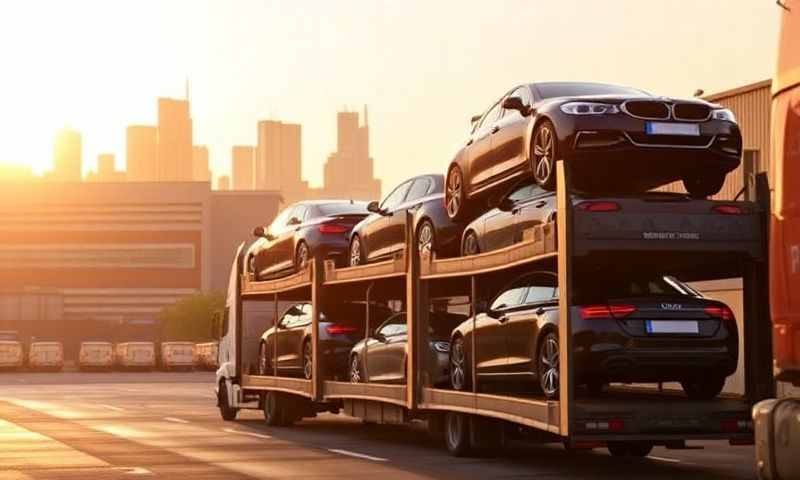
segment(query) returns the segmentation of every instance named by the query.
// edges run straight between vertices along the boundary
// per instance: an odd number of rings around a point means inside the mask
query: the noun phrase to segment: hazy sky
[[[256,143],[256,121],[271,118],[303,124],[303,174],[314,186],[321,183],[323,162],[336,145],[335,113],[344,106],[360,109],[369,104],[372,149],[377,175],[384,180],[384,190],[405,177],[423,172],[443,172],[458,144],[464,140],[471,114],[478,113],[514,84],[538,80],[589,80],[627,84],[665,95],[690,96],[697,87],[713,92],[768,78],[774,68],[779,9],[773,0],[657,0],[387,1],[366,0],[204,1],[96,0],[94,1],[2,1],[0,12],[0,162],[28,163],[38,172],[51,166],[53,132],[66,124],[83,132],[85,170],[94,169],[97,153],[115,152],[118,166],[123,167],[126,124],[156,122],[156,96],[183,96],[186,76],[190,78],[195,143],[209,145],[214,175],[229,172],[231,145]]]

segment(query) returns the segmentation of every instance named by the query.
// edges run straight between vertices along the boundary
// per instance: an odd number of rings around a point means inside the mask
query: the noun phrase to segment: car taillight
[[[326,332],[330,335],[338,335],[357,332],[357,328],[352,326],[340,325],[335,324],[326,326]]]
[[[725,215],[740,215],[744,213],[742,209],[738,206],[734,205],[717,205],[712,208],[713,212],[718,214]]]
[[[710,306],[703,308],[706,314],[712,317],[718,318],[724,321],[731,321],[735,319],[732,310],[726,306]]]
[[[596,319],[623,318],[629,316],[637,310],[636,306],[623,304],[613,304],[611,305],[590,305],[580,307],[581,315],[584,320]]]
[[[340,234],[345,233],[350,229],[346,226],[337,224],[321,224],[318,229],[320,233],[325,234]]]
[[[576,207],[582,211],[591,212],[615,212],[621,210],[621,206],[617,202],[609,201],[584,201],[577,204]]]

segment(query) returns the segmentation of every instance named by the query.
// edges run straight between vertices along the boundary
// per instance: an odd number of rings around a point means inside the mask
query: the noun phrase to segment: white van
[[[116,345],[115,354],[115,363],[118,368],[125,369],[143,369],[148,370],[154,368],[156,365],[155,347],[153,342],[124,342]]]
[[[30,344],[28,360],[28,364],[31,369],[38,370],[47,370],[60,371],[63,367],[63,346],[61,342],[53,341],[37,341]]]
[[[190,342],[177,341],[161,342],[161,366],[164,371],[179,369],[184,369],[191,370],[194,365],[194,343]]]
[[[113,366],[113,347],[112,342],[96,341],[81,342],[79,356],[79,367],[81,370],[96,369],[111,369]]]
[[[23,348],[21,342],[14,340],[0,340],[0,369],[15,370],[23,366]]]

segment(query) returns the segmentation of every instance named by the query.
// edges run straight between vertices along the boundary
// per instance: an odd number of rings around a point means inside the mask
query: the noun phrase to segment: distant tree
[[[184,298],[171,305],[164,308],[159,315],[162,332],[162,341],[202,341],[210,339],[212,320],[215,312],[224,308],[226,298],[222,292],[213,291],[211,292],[199,292]]]

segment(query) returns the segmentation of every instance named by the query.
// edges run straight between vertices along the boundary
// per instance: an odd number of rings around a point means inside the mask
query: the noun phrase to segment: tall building
[[[254,181],[255,157],[255,148],[251,146],[234,146],[232,149],[232,178],[233,190],[253,190],[255,186]]]
[[[292,124],[269,120],[258,122],[258,140],[255,169],[255,187],[259,190],[279,190],[288,203],[302,199],[307,195],[308,185],[301,179],[301,126],[297,124]]]
[[[155,181],[158,177],[157,163],[158,149],[158,128],[154,126],[136,125],[127,126],[126,133],[126,177],[128,181]]]
[[[80,133],[76,131],[68,129],[62,129],[57,133],[54,144],[54,166],[51,179],[59,181],[81,181],[82,175],[82,141]]]
[[[125,172],[116,170],[115,165],[115,158],[114,154],[107,153],[98,155],[97,166],[96,172],[90,172],[87,176],[87,181],[100,182],[118,182],[125,181]]]
[[[230,177],[228,176],[220,176],[219,178],[218,176],[217,190],[220,191],[226,191],[230,190]]]
[[[190,106],[188,100],[181,100],[165,98],[158,98],[158,153],[157,168],[158,172],[157,179],[161,181],[192,181],[192,122],[190,116]]]
[[[207,146],[193,146],[192,151],[192,180],[197,181],[206,182],[210,181],[209,160],[209,154]]]
[[[373,168],[374,162],[369,153],[369,135],[368,116],[366,106],[364,112],[364,125],[359,125],[359,112],[337,112],[337,151],[329,156],[324,168],[324,191],[326,196],[366,200],[374,200],[380,198],[381,192],[381,181],[375,178]]]

